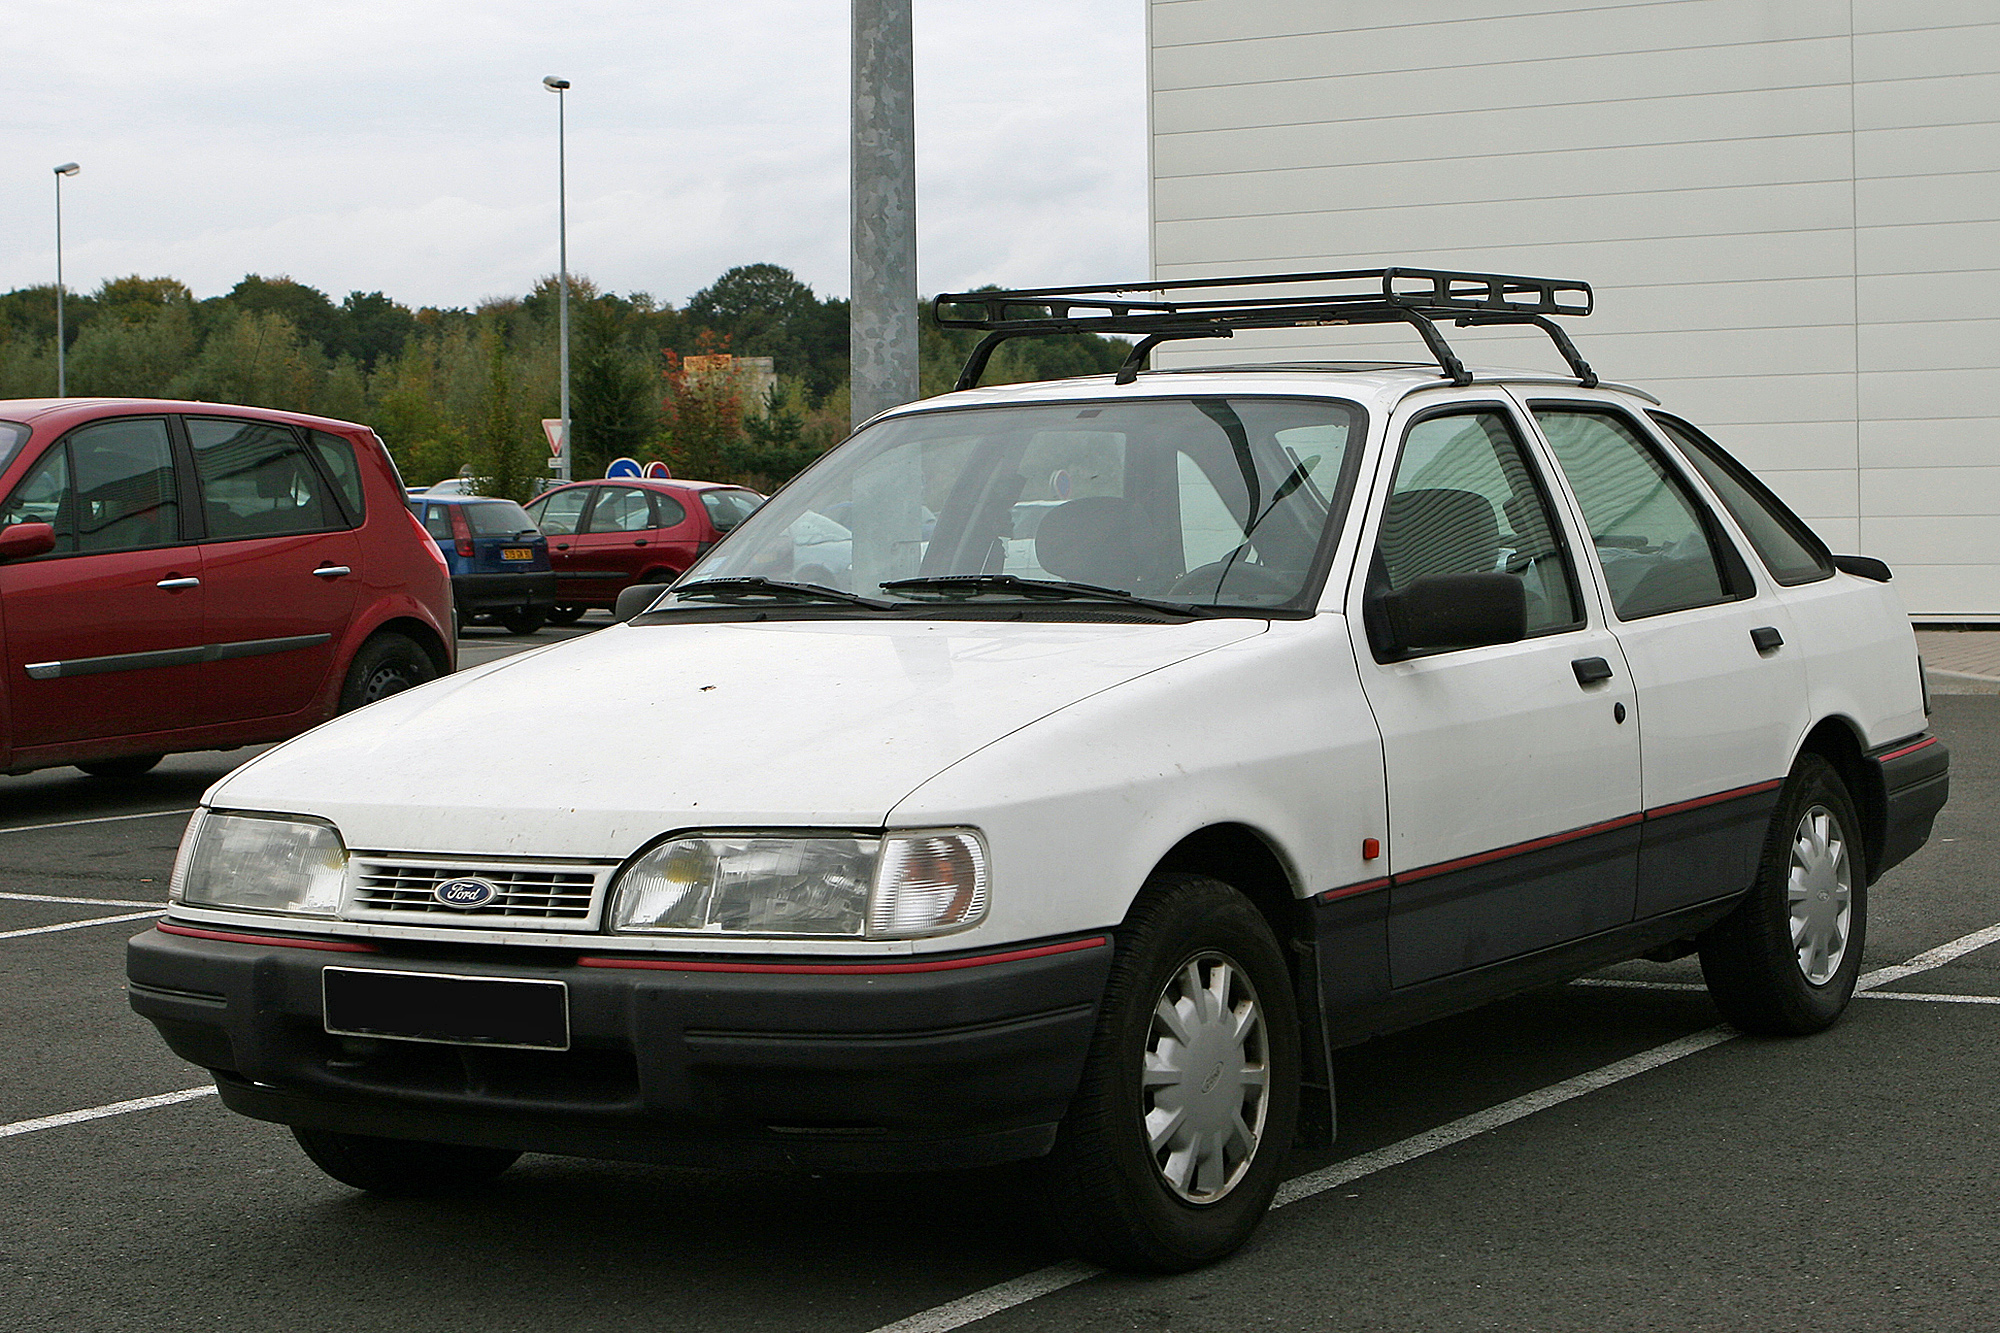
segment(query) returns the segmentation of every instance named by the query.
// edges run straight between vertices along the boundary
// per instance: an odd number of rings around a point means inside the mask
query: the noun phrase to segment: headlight
[[[617,880],[608,921],[615,932],[908,937],[960,929],[981,919],[987,906],[985,849],[970,830],[895,832],[882,838],[846,836],[691,835],[669,839],[646,852]]]
[[[298,818],[198,811],[182,840],[170,885],[170,898],[186,904],[332,917],[338,910],[348,855],[337,831],[330,824]]]

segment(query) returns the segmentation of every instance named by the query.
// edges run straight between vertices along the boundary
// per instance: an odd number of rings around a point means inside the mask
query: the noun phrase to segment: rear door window
[[[599,487],[597,500],[589,515],[587,530],[592,533],[612,533],[642,531],[655,526],[647,493],[639,488],[619,486]]]
[[[1582,509],[1618,619],[1630,620],[1732,600],[1738,593],[1726,568],[1720,533],[1713,530],[1703,508],[1687,485],[1619,413],[1534,403],[1531,407]]]
[[[324,531],[347,526],[328,484],[290,428],[277,423],[234,419],[189,418],[186,422],[210,540],[226,540]]]

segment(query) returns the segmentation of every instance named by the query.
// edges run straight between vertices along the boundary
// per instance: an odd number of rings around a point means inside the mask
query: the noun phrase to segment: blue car
[[[478,496],[425,494],[410,497],[409,505],[428,533],[436,540],[450,572],[456,607],[462,622],[489,617],[516,635],[531,635],[547,621],[555,599],[555,576],[550,561],[547,540],[523,507],[510,500]]]

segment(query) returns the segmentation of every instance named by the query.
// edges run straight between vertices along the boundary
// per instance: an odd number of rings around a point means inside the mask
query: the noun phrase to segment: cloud
[[[78,290],[126,273],[179,276],[203,296],[225,291],[246,272],[283,273],[333,294],[378,289],[411,304],[472,305],[485,296],[523,292],[556,266],[556,99],[538,86],[544,73],[573,80],[566,100],[570,267],[606,288],[680,302],[734,263],[783,263],[825,295],[846,292],[848,7],[819,0],[735,0],[734,4],[518,3],[513,0],[333,0],[310,7],[231,1],[16,0],[9,28],[11,132],[0,146],[0,290],[53,280],[52,164],[77,159],[84,173],[63,183],[65,278]],[[1133,278],[1146,264],[1143,6],[1136,0],[1014,0],[1004,8],[962,0],[916,0],[920,279],[927,290],[996,282],[1032,284]]]

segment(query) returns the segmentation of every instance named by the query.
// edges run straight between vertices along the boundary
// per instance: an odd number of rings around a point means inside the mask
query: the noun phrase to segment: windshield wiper
[[[1036,579],[1005,573],[988,573],[915,577],[886,581],[879,585],[887,592],[933,592],[950,598],[968,598],[990,593],[1002,593],[1059,600],[1109,601],[1184,616],[1201,615],[1211,608],[1185,603],[1152,599],[1124,590],[1073,581]]]
[[[819,584],[784,581],[758,576],[737,576],[704,579],[676,585],[671,591],[674,596],[705,595],[720,598],[759,596],[792,601],[831,602],[859,606],[874,610],[890,610],[893,604]]]

